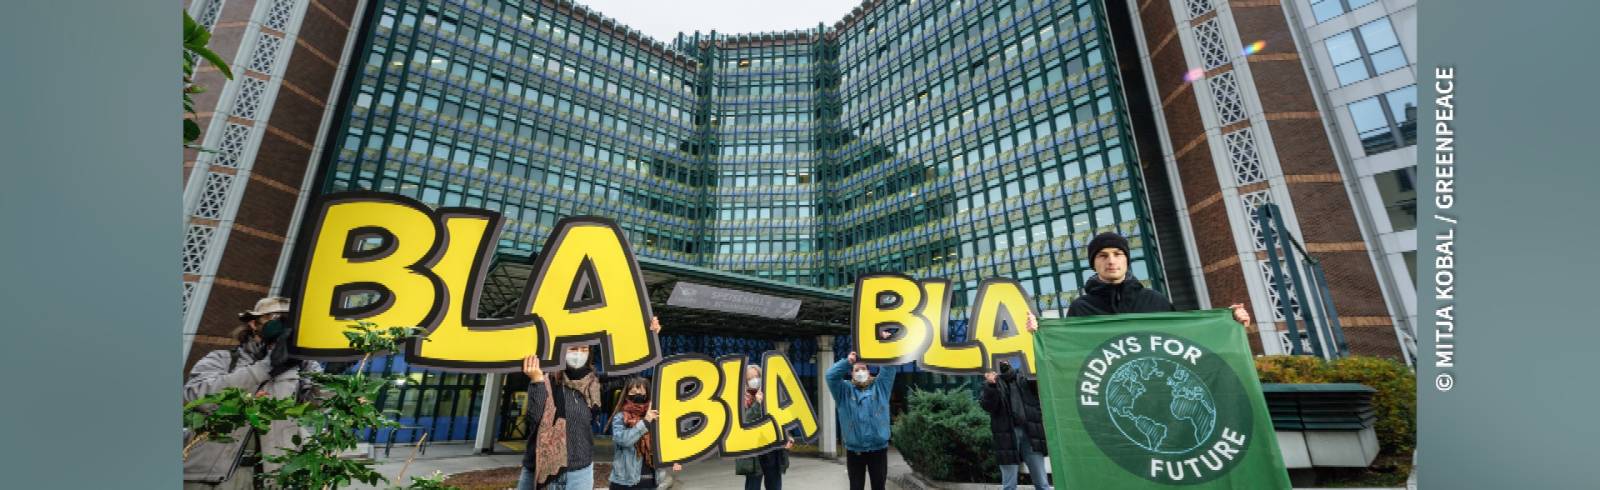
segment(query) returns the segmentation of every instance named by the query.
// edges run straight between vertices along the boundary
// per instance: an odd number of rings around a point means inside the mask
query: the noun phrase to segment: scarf
[[[576,391],[581,394],[590,408],[599,407],[599,382],[592,372],[585,368],[574,372],[581,378],[576,380],[570,379],[567,371],[561,371],[550,377],[543,384],[547,392],[543,414],[537,428],[537,437],[538,447],[526,449],[536,451],[536,481],[542,484],[561,471],[567,461],[567,421],[565,416],[566,390],[555,388],[554,384]]]
[[[633,428],[637,424],[641,422],[642,418],[649,409],[649,403],[635,403],[625,398],[620,405],[623,418],[624,425],[629,428]],[[651,438],[647,435],[640,438],[635,445],[636,452],[646,464],[646,467],[651,460],[650,456],[654,453],[651,444]]]
[[[562,370],[556,377],[562,386],[572,389],[582,395],[588,407],[592,409],[600,407],[600,385],[597,378],[588,367],[576,371]],[[562,398],[565,398],[565,393],[561,393]]]

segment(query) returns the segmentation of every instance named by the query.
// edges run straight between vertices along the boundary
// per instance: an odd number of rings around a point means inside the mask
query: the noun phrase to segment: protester
[[[886,481],[887,459],[891,425],[889,407],[894,380],[900,367],[891,365],[881,367],[877,376],[872,376],[866,363],[857,363],[857,353],[851,351],[847,358],[836,362],[826,373],[827,386],[837,403],[836,413],[842,431],[847,452],[847,468],[851,490],[862,490],[869,474],[872,490],[884,490]],[[890,335],[886,332],[879,332],[884,339]]]
[[[783,448],[755,456],[737,459],[735,473],[746,477],[745,490],[760,490],[764,481],[767,490],[782,490],[782,477],[789,465],[787,451],[793,447],[793,438],[788,438]],[[756,365],[749,365],[745,372],[745,388],[741,401],[741,420],[754,420],[764,415],[763,409],[764,397],[762,387],[762,369]]]
[[[315,387],[301,377],[302,373],[322,372],[321,364],[310,361],[300,361],[289,357],[287,349],[289,328],[282,319],[290,310],[290,300],[280,297],[268,297],[258,301],[253,309],[237,314],[243,324],[234,331],[237,347],[210,351],[194,365],[184,386],[183,399],[185,403],[231,388],[237,388],[258,397],[292,398],[302,402],[311,400]],[[279,455],[294,447],[293,438],[302,432],[293,420],[272,421],[266,434],[256,434],[247,426],[230,434],[232,442],[219,442],[209,439],[194,443],[184,459],[184,489],[254,489],[254,478],[260,471],[275,471],[279,465],[262,461],[262,457]]]
[[[1145,287],[1129,273],[1128,264],[1130,246],[1127,239],[1114,232],[1104,232],[1091,239],[1087,249],[1095,275],[1086,281],[1082,294],[1069,305],[1067,316],[1072,317],[1133,313],[1167,312],[1175,310],[1166,297],[1159,292]],[[1234,319],[1247,327],[1251,322],[1251,316],[1243,304],[1232,304]],[[1030,331],[1037,331],[1037,321],[1030,315],[1027,327]]]
[[[615,490],[655,489],[658,487],[656,470],[653,464],[655,453],[649,433],[649,424],[657,421],[658,413],[650,408],[649,382],[643,377],[630,377],[624,382],[622,390],[623,396],[617,403],[611,422],[612,439],[614,444],[614,454],[608,488]],[[681,470],[681,465],[674,464],[673,472]]]
[[[600,406],[600,383],[589,363],[590,348],[586,345],[569,347],[564,351],[564,368],[547,377],[540,368],[537,354],[524,359],[523,371],[530,379],[527,398],[527,418],[528,436],[522,471],[519,477],[517,490],[533,490],[537,488],[572,490],[591,490],[593,482],[593,444],[592,411]]]
[[[594,411],[600,407],[601,382],[591,366],[590,346],[568,346],[563,353],[563,368],[548,376],[542,371],[537,353],[524,358],[522,370],[530,379],[527,397],[527,440],[517,490],[534,490],[538,488],[554,490],[592,490],[594,481],[593,466]],[[660,323],[652,317],[651,334],[659,334]]]
[[[1010,363],[1003,361],[998,364],[999,372],[986,372],[980,404],[990,415],[990,425],[995,451],[994,456],[1000,468],[1003,490],[1017,489],[1019,466],[1026,462],[1035,489],[1051,490],[1044,458],[1047,450],[1042,412],[1035,380],[1020,377]]]
[[[1176,311],[1167,298],[1159,292],[1145,287],[1129,271],[1129,259],[1130,245],[1126,238],[1114,232],[1105,232],[1094,237],[1086,248],[1096,274],[1086,281],[1082,294],[1068,306],[1067,317],[1075,317],[1132,313],[1148,313]],[[1245,327],[1251,324],[1251,316],[1243,304],[1232,304],[1233,318]],[[1038,332],[1037,320],[1030,312],[1025,328],[1031,332]],[[1030,473],[1040,474],[1030,461]]]

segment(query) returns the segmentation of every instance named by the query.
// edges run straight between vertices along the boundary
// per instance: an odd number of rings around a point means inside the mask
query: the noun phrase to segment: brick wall
[[[283,71],[284,80],[273,103],[262,140],[217,269],[216,279],[208,298],[185,369],[206,352],[234,344],[228,334],[239,326],[235,314],[248,309],[268,292],[282,254],[295,206],[311,159],[324,111],[336,84],[337,61],[352,30],[352,20],[356,13],[357,0],[311,0]],[[241,15],[248,19],[248,0],[228,0],[224,12],[245,9]],[[186,167],[193,164],[192,157],[186,160]]]

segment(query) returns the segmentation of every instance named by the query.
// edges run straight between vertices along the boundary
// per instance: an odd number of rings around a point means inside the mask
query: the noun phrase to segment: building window
[[[1388,18],[1382,18],[1359,27],[1330,37],[1324,43],[1341,86],[1353,83],[1406,66],[1407,62]]]
[[[257,42],[247,67],[251,70],[262,73],[271,74],[276,63],[278,50],[282,43],[283,39],[263,31],[258,34]]]
[[[1374,2],[1376,0],[1312,0],[1311,7],[1314,15],[1318,23],[1324,22],[1332,18]]]
[[[1254,250],[1263,251],[1267,249],[1268,245],[1263,236],[1263,230],[1257,212],[1261,206],[1272,202],[1268,189],[1240,195],[1240,197],[1245,213],[1245,218],[1252,236]]]
[[[1185,3],[1186,4],[1190,19],[1199,17],[1208,13],[1213,9],[1210,0],[1186,0]],[[1370,2],[1372,0],[1365,0]]]
[[[1223,135],[1237,182],[1240,186],[1266,180],[1260,157],[1256,149],[1251,128],[1249,127]]]
[[[202,273],[207,252],[216,229],[210,226],[190,224],[188,228],[184,240],[182,252],[182,274],[198,274]]]
[[[1230,54],[1222,37],[1220,23],[1214,18],[1196,26],[1195,27],[1195,34],[1202,56],[1206,71],[1217,68],[1230,63]]]
[[[267,27],[281,32],[286,31],[288,25],[294,13],[295,5],[295,0],[275,0],[269,9],[268,16],[265,24]]]
[[[1216,110],[1222,125],[1229,125],[1245,120],[1247,116],[1244,104],[1239,93],[1236,80],[1233,72],[1229,71],[1220,74],[1209,79],[1212,94]]]
[[[208,219],[221,219],[230,193],[234,175],[214,172],[208,172],[203,188],[202,196],[194,212],[195,216]]]
[[[1408,167],[1376,175],[1375,182],[1389,219],[1392,231],[1403,231],[1415,229],[1417,212],[1415,179],[1416,175],[1416,167]]]
[[[1417,104],[1415,86],[1412,85],[1377,96],[1354,102],[1348,106],[1356,130],[1366,154],[1370,155],[1416,144]]]

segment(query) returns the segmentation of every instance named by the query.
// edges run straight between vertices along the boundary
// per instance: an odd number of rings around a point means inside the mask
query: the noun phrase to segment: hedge
[[[1385,358],[1361,356],[1352,356],[1328,362],[1312,356],[1264,356],[1256,358],[1256,367],[1262,383],[1358,383],[1376,389],[1374,404],[1378,420],[1375,428],[1379,439],[1382,453],[1390,455],[1408,455],[1415,449],[1416,403],[1416,384],[1415,373],[1401,362]]]
[[[946,390],[910,390],[906,412],[898,416],[892,426],[891,441],[915,472],[935,480],[958,482],[995,482],[999,480],[998,468],[993,455],[993,444],[988,415],[976,402],[970,390],[954,388]]]

